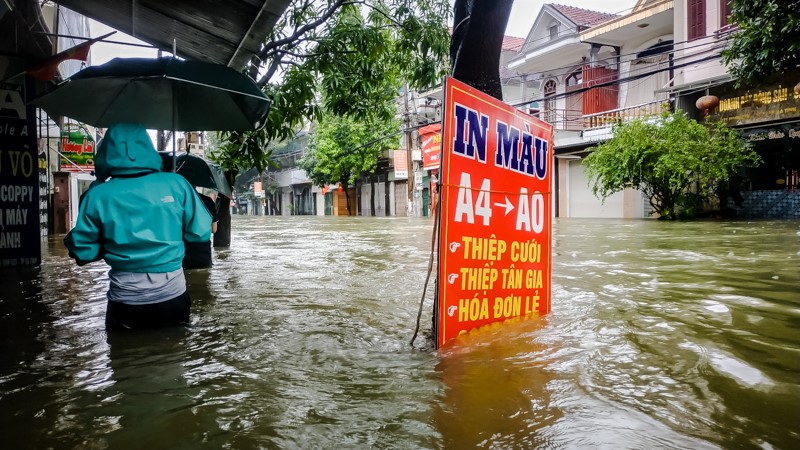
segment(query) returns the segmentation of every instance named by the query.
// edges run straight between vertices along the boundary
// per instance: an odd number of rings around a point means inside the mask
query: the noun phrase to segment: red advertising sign
[[[408,169],[407,150],[394,150],[394,171],[396,179],[408,179]]]
[[[442,161],[441,224],[439,239],[439,288],[436,312],[436,346],[440,347],[460,334],[483,325],[516,317],[549,313],[551,297],[551,237],[552,211],[551,180],[553,168],[552,126],[513,108],[450,77],[446,84]]]
[[[425,170],[439,169],[440,165],[441,145],[441,124],[438,123],[426,126],[419,129],[419,133],[421,141],[421,145],[423,168]]]
[[[95,144],[94,139],[90,136],[86,130],[79,128],[70,129],[69,124],[65,124],[65,129],[61,134],[61,151],[62,155],[61,170],[69,172],[88,172],[94,169],[94,148]]]

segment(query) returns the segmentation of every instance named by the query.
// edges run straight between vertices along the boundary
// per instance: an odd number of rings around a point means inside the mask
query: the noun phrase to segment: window
[[[706,36],[705,22],[706,18],[705,4],[705,0],[687,0],[687,40],[694,40]]]
[[[572,87],[580,85],[582,82],[582,70],[579,70],[574,72],[568,76],[565,82],[568,87]]]
[[[559,27],[557,23],[552,25],[551,25],[549,29],[549,38],[550,40],[554,40],[558,37],[559,31]]]
[[[556,84],[555,80],[549,80],[544,84],[545,108],[545,116],[544,120],[550,123],[550,124],[554,124],[556,120],[556,100],[554,97],[556,93]]]
[[[729,20],[730,10],[730,0],[720,0],[720,28],[724,27],[730,24]]]

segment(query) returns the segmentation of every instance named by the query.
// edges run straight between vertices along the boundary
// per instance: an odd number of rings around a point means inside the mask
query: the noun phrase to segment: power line
[[[553,77],[558,77],[570,74],[577,64],[579,66],[584,63],[576,63],[568,66],[564,66],[548,70],[549,71],[532,72],[524,74],[513,75],[505,78],[501,78],[501,82],[538,74],[543,75],[546,73]],[[719,45],[720,41],[714,43],[707,42],[699,43],[694,45],[676,48],[677,45],[687,43],[693,41],[685,40],[687,41],[673,42],[673,49],[658,54],[673,55],[680,52],[700,47],[715,46]],[[627,59],[622,58],[637,55],[642,51],[621,54],[612,57],[620,59],[615,63],[622,63],[634,61],[639,58],[634,57]],[[513,82],[505,83],[505,85],[522,84],[534,80],[523,79],[517,82]],[[725,40],[721,42],[726,45],[729,39],[730,33],[725,35]]]
[[[597,23],[583,22],[577,23],[568,16],[557,8],[555,8],[558,13],[562,15],[575,24],[578,28],[583,27],[587,29],[594,27],[618,18],[623,17],[623,14],[632,11],[632,8],[627,8],[614,13],[606,13],[599,11],[588,10],[575,7],[575,8],[594,13],[608,14],[615,16],[614,19],[609,19],[605,21]],[[573,28],[565,28],[562,33],[561,28],[556,35],[556,38],[573,33]],[[554,40],[548,35],[531,41],[524,44],[535,43],[541,41]],[[560,22],[559,20],[559,25],[563,25]],[[530,34],[529,30],[528,34]]]
[[[719,51],[725,44],[717,44],[704,51],[671,59],[670,64],[658,70],[638,73],[628,77],[627,80],[634,80],[646,77],[661,72],[683,67],[720,57]],[[532,101],[538,101],[566,97],[576,93],[584,92],[586,90],[594,87],[611,85],[603,83],[593,85],[593,86],[550,96],[546,95],[539,99],[529,99],[525,100],[526,104]],[[707,58],[695,59],[689,60],[705,54],[712,54]],[[675,64],[675,62],[687,61],[686,63],[680,64]],[[506,102],[513,105],[514,100],[509,100]],[[526,97],[518,97],[519,101]],[[628,73],[633,72],[629,70]],[[615,80],[609,80],[610,82]]]
[[[640,74],[596,84],[592,86],[579,88],[572,91],[532,100],[535,101],[543,101],[553,99],[565,98],[569,96],[585,92],[592,89],[617,85],[647,77],[664,71],[688,66],[694,64],[716,59],[720,55],[712,55],[703,58],[676,65],[669,67],[646,72]],[[525,105],[531,102],[526,101],[526,102],[510,105],[516,107]]]

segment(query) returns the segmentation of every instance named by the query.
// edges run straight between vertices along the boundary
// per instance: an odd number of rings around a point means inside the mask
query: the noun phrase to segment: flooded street
[[[420,337],[415,350],[409,346],[427,268],[432,224],[430,219],[234,216],[231,249],[215,250],[215,267],[186,272],[193,302],[191,327],[120,335],[105,332],[107,267],[100,262],[79,268],[68,258],[60,236],[51,237],[44,249],[42,269],[34,273],[4,272],[0,297],[0,426],[3,448],[233,448],[390,448],[394,449],[539,448],[800,448],[800,222],[690,222],[554,219],[552,314],[482,329],[435,353]],[[431,295],[423,309],[423,333],[430,329]]]

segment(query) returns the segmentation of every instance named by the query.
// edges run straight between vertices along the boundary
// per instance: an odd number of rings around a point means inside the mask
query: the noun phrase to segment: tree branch
[[[336,0],[327,11],[315,20],[308,23],[301,27],[295,29],[292,34],[281,39],[275,40],[266,45],[256,56],[261,61],[266,60],[265,56],[277,47],[291,43],[295,41],[309,30],[316,28],[327,21],[334,13],[344,6],[359,3],[354,1]],[[263,77],[258,82],[259,86],[263,87],[268,80]]]
[[[275,59],[269,67],[267,71],[259,80],[257,84],[258,86],[263,88],[269,81],[278,69],[282,62],[282,58],[276,55]]]
[[[403,28],[406,32],[410,32],[410,30],[406,28],[399,22],[385,13],[384,11],[378,8],[373,5],[366,2],[357,2],[377,12],[390,21],[390,22],[395,24],[399,28]]]

